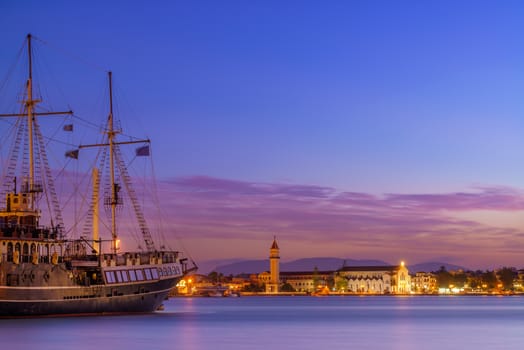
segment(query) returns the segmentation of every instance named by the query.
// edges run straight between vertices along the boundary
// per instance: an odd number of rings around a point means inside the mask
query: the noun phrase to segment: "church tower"
[[[280,274],[279,269],[279,259],[280,261],[279,253],[279,249],[275,236],[270,249],[270,254],[269,258],[270,262],[270,281],[266,285],[266,293],[278,293],[279,291]]]

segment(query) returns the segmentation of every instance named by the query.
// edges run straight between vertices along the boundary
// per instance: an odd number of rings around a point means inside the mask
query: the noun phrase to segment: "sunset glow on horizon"
[[[93,92],[91,83],[81,83],[100,74],[101,87],[105,82],[104,68],[115,72],[115,85],[124,91],[117,109],[126,134],[150,138],[168,243],[185,248],[197,262],[218,259],[266,259],[273,236],[277,235],[283,261],[311,257],[332,257],[381,260],[391,263],[445,262],[473,269],[490,269],[506,266],[524,267],[524,20],[524,4],[519,2],[466,1],[336,1],[325,3],[310,1],[205,1],[201,2],[167,1],[158,3],[93,1],[81,4],[63,0],[47,4],[32,0],[0,3],[0,29],[3,34],[0,55],[0,75],[8,71],[27,33],[32,33],[55,52],[66,51],[79,66],[88,66],[77,82],[57,94],[54,106],[70,106],[76,113],[97,123],[107,110],[97,104],[104,91]],[[59,81],[76,79],[72,66],[62,65],[63,71],[52,77]],[[43,71],[46,62],[36,60],[35,72]]]

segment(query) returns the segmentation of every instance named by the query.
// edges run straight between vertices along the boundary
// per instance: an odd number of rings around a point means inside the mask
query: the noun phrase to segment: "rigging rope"
[[[25,39],[21,47],[18,52],[15,60],[12,64],[7,73],[4,79],[2,80],[3,82],[0,86],[0,93],[9,81],[10,78],[16,68],[17,65],[23,53],[26,46],[26,41]]]
[[[32,38],[38,41],[52,49],[84,65],[91,68],[92,69],[100,71],[105,72],[107,73],[109,70],[104,68],[100,66],[89,62],[83,59],[79,56],[69,51],[62,48],[60,48],[49,43],[33,35]]]
[[[125,184],[127,194],[130,198],[135,214],[139,222],[140,233],[144,236],[140,238],[146,241],[147,250],[154,250],[155,248],[152,237],[141,209],[145,207],[146,203],[144,201],[140,204],[130,183],[131,179],[122,156],[121,150],[117,147],[115,154],[119,171],[120,180]],[[46,197],[51,212],[55,211],[54,219],[60,222],[57,224],[63,228],[61,214],[61,210],[66,209],[71,200],[81,195],[80,209],[89,202],[88,197],[83,195],[84,191],[79,191],[83,186],[87,186],[89,182],[90,177],[87,173],[82,177],[77,164],[74,173],[74,179],[65,176],[72,184],[73,190],[62,209],[58,204],[58,211],[54,206],[54,199]],[[165,235],[166,231],[166,223],[164,219],[164,215],[158,194],[158,184],[153,162],[151,162],[152,186],[150,187],[144,186],[144,192],[151,190],[151,196],[153,199],[153,205],[157,208],[159,229],[156,230],[161,239],[163,245],[168,243]],[[51,136],[43,136],[38,125],[36,127],[38,149],[39,147],[41,152],[51,142],[73,147],[78,146],[70,140],[66,141],[58,139],[57,134],[64,124],[64,120]],[[89,62],[77,55],[61,48],[54,46],[47,42],[37,37],[33,36],[32,38],[52,49],[94,70],[106,72],[109,71],[100,66]],[[50,195],[55,197],[57,196],[46,153],[38,161],[42,178],[52,189]],[[0,85],[0,92],[8,85],[13,74],[24,51],[25,45],[25,40],[17,55],[17,59],[10,68],[6,77]],[[85,223],[89,222],[89,213],[94,205],[90,205],[90,211],[84,211],[84,215],[78,215],[77,210],[79,209],[75,200],[74,207],[74,216],[75,222],[66,233],[71,233],[71,230],[76,230],[81,220],[86,219]],[[99,125],[79,116],[78,114],[74,114],[71,118],[87,128],[93,129],[99,131],[105,129]],[[22,168],[27,167],[26,162],[27,155],[18,151],[15,158],[11,153],[11,159],[22,157]],[[42,87],[35,83],[35,91],[42,95],[42,89],[47,97],[49,93],[46,86]],[[66,168],[70,163],[71,159],[66,159],[64,166],[58,172],[57,177],[64,175]],[[15,142],[11,147],[19,147],[23,144],[29,142],[23,137],[20,138],[24,140]],[[139,140],[139,138],[122,133],[120,129],[120,135],[131,140]],[[11,170],[9,167],[2,169],[4,178],[8,177]],[[175,231],[175,237],[179,242],[188,256],[192,259]],[[24,124],[23,118],[17,118],[17,122],[10,125],[14,126],[21,123]],[[110,226],[101,220],[101,224],[110,231]],[[100,151],[96,157],[95,164],[102,157]],[[40,106],[39,110],[50,111],[46,106]],[[35,68],[39,68],[41,63],[35,60]],[[117,120],[117,125],[121,130],[121,121]],[[25,89],[23,89],[19,96],[25,95]],[[56,77],[51,73],[51,77],[56,81]],[[61,96],[65,96],[62,90],[60,89]],[[127,165],[130,165],[135,159],[136,157]],[[116,102],[115,106],[118,110],[118,105]],[[148,170],[144,169],[144,175]],[[144,176],[144,183],[147,181]],[[15,139],[20,139],[18,135]],[[102,160],[103,165],[106,160]],[[39,70],[36,70],[37,75]]]

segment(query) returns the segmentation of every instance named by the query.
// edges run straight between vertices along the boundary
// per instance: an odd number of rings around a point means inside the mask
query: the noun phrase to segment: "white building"
[[[437,279],[434,273],[418,272],[411,278],[412,282],[412,291],[418,293],[425,294],[438,292]]]
[[[336,271],[335,276],[335,284],[339,286],[346,285],[342,288],[344,292],[376,294],[407,294],[411,292],[411,278],[408,270],[403,262],[398,266],[346,266]],[[341,281],[345,283],[340,283]]]

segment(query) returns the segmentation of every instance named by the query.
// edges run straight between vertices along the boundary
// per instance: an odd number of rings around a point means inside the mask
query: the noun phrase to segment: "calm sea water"
[[[175,298],[166,302],[164,311],[146,315],[122,316],[50,318],[42,319],[0,319],[0,349],[113,349],[117,350],[150,349],[182,349],[186,350],[215,349],[241,350],[248,349],[404,349],[524,349],[524,297],[397,297],[251,297],[229,298]]]

